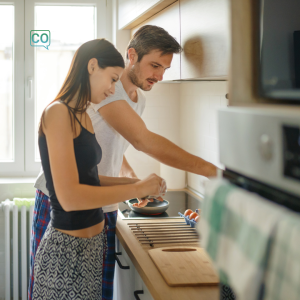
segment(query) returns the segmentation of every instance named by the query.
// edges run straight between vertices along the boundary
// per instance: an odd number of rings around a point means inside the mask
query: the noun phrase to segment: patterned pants
[[[48,196],[47,196],[39,190],[36,190],[35,203],[33,216],[33,220],[31,233],[30,256],[30,274],[29,281],[28,296],[28,300],[32,300],[32,296],[34,281],[34,265],[35,257],[38,247],[45,232],[50,221],[50,204]]]
[[[39,190],[36,191],[35,203],[31,236],[30,270],[29,286],[28,291],[28,300],[32,300],[32,295],[34,283],[34,265],[35,257],[38,247],[50,221],[50,211],[51,211],[49,199],[46,195]],[[102,300],[113,300],[113,283],[114,275],[115,259],[114,255],[115,251],[115,232],[117,217],[117,211],[113,212],[105,213],[105,223],[107,229],[107,241],[108,251],[104,258],[103,265],[102,288]]]
[[[228,285],[223,285],[225,284],[220,283],[220,300],[235,300],[236,298],[232,290]]]
[[[102,299],[102,273],[103,255],[106,250],[106,237],[105,230],[91,238],[81,238],[72,236],[58,231],[49,224],[38,248],[35,259],[34,266],[34,283],[32,299],[36,300],[41,299],[45,299],[49,300],[66,299],[91,300]]]

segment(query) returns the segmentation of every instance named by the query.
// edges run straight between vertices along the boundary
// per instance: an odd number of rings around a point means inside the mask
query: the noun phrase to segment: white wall
[[[180,84],[170,83],[157,83],[150,92],[145,92],[146,98],[146,107],[142,117],[148,129],[167,138],[179,146],[180,140],[180,113],[179,109],[180,97],[179,98],[180,90]],[[130,145],[125,155],[127,159],[139,178],[144,178],[152,173],[160,174],[160,163],[154,159],[143,153],[136,150]]]
[[[217,166],[222,167],[219,161],[217,118],[217,108],[227,106],[228,100],[224,97],[228,91],[227,82],[223,81],[196,81],[198,82],[174,83],[159,83],[154,86],[152,91],[145,93],[147,98],[145,111],[142,117],[146,124],[148,129],[167,138],[187,151],[204,159],[211,162]],[[143,153],[139,152],[130,146],[125,154],[130,164],[141,179],[152,173],[160,174],[160,163]],[[204,193],[203,184],[207,178],[198,175],[188,174],[188,185],[201,193]]]
[[[228,100],[224,97],[228,91],[227,82],[225,81],[199,81],[197,82],[188,82],[180,84],[180,144],[183,149],[208,161],[220,167],[222,167],[219,161],[217,111],[219,107],[226,107],[228,104]],[[188,186],[203,194],[204,194],[204,183],[207,179],[205,177],[188,173]]]
[[[117,0],[112,0],[111,4],[112,22],[111,30],[112,30],[111,34],[112,38],[112,42],[118,50],[123,56],[124,60],[126,58],[125,56],[125,52],[128,44],[130,40],[130,30],[118,30],[118,11]]]

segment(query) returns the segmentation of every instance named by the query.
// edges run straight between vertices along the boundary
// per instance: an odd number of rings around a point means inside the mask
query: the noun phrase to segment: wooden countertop
[[[121,213],[119,212],[117,221],[116,234],[123,247],[132,261],[135,267],[155,300],[197,299],[206,300],[219,300],[219,287],[172,287],[168,286],[161,274],[154,264],[148,253],[148,250],[155,248],[148,245],[141,245],[129,227],[128,223],[144,223],[155,222],[155,220],[127,220],[121,218]],[[183,244],[171,244],[159,245],[159,247],[174,246],[201,246],[198,244]],[[178,219],[159,219],[158,222],[163,222],[178,221]]]

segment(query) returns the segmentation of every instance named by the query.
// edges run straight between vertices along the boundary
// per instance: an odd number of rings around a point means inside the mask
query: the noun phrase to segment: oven
[[[286,110],[278,108],[269,109],[257,108],[248,108],[231,107],[219,110],[218,114],[219,126],[219,137],[220,161],[226,166],[223,175],[233,183],[247,190],[257,193],[265,198],[287,207],[295,211],[300,212],[300,122],[299,113],[290,109]]]

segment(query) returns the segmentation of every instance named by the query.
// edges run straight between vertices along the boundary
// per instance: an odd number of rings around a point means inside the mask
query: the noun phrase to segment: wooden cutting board
[[[196,247],[166,247],[149,250],[148,252],[151,258],[169,286],[201,286],[216,285],[219,283],[219,279],[213,268],[211,261],[204,249]]]

